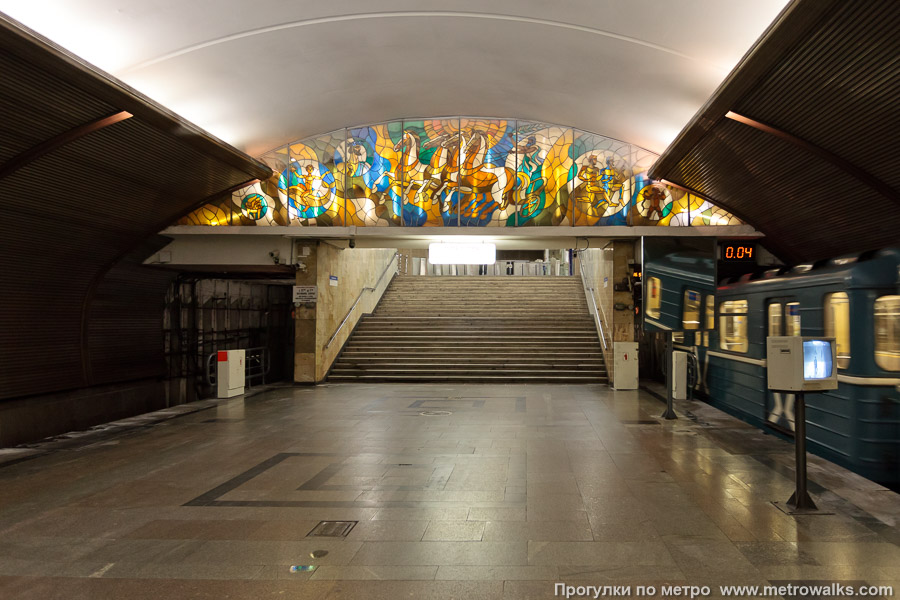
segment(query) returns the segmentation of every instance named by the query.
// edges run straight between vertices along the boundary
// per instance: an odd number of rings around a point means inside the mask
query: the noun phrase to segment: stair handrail
[[[604,350],[608,349],[606,339],[606,335],[603,328],[602,321],[600,317],[600,311],[596,302],[594,292],[593,279],[586,275],[584,267],[584,260],[579,256],[579,266],[582,278],[583,284],[587,285],[587,289],[593,305],[593,309],[592,314],[599,331]],[[603,314],[604,320],[606,317],[605,310]]]
[[[399,253],[395,253],[377,280],[373,287],[363,287],[352,306],[348,310],[343,319],[324,347],[324,349],[328,349],[348,320],[350,316],[362,298],[365,292],[374,292],[378,287],[384,277],[396,260],[397,264],[395,270],[395,275],[399,270]]]

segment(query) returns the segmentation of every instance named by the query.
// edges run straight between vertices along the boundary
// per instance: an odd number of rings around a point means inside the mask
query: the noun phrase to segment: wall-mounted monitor
[[[792,336],[769,336],[767,340],[767,365],[769,389],[783,391],[816,391],[837,389],[836,346],[834,338],[827,338]]]

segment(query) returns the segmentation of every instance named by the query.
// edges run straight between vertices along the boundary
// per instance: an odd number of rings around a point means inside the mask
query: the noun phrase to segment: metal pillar
[[[796,393],[795,408],[795,452],[796,474],[796,490],[786,503],[796,510],[819,510],[807,492],[806,428],[804,392],[800,391]]]
[[[668,420],[678,419],[673,407],[673,366],[672,362],[673,348],[673,332],[666,332],[666,339],[666,387],[667,407],[661,417]]]

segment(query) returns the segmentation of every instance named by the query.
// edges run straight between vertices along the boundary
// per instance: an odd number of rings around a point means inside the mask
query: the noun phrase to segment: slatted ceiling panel
[[[0,16],[0,163],[78,127],[124,109],[136,116],[54,149],[0,180],[0,399],[34,395],[157,375],[162,361],[162,307],[169,274],[136,266],[144,256],[138,251],[131,261],[108,270],[112,262],[209,197],[247,180],[267,176],[269,169],[206,135],[118,83],[74,61]]]
[[[695,189],[765,233],[764,245],[787,262],[799,262],[900,244],[900,207],[894,198],[854,176],[853,167],[861,169],[883,185],[900,191],[900,146],[896,142],[900,119],[896,104],[900,88],[900,2],[879,0],[795,0],[651,169],[650,175]],[[806,147],[724,117],[729,110],[777,128],[844,160],[844,164],[828,161]]]
[[[84,171],[66,161],[59,161],[50,156],[35,161],[0,181],[0,197],[18,199],[10,205],[14,210],[11,214],[10,226],[26,236],[21,241],[26,244],[35,240],[36,232],[29,226],[39,222],[41,231],[39,235],[53,240],[49,248],[55,249],[60,245],[76,244],[80,249],[75,253],[51,255],[78,257],[79,263],[89,265],[91,269],[106,265],[122,252],[121,248],[134,242],[134,229],[146,224],[148,215],[144,214],[142,219],[135,218],[129,222],[119,218],[120,207],[131,206],[137,194],[124,189],[107,177],[92,180],[83,178]],[[46,262],[48,257],[43,253],[36,253],[36,259]],[[130,202],[122,202],[126,196]],[[23,211],[22,206],[29,207]]]
[[[678,163],[676,177],[689,186],[713,198],[728,198],[721,203],[726,206],[751,207],[755,214],[752,224],[767,234],[766,244],[782,256],[793,261],[816,259],[900,242],[900,218],[887,199],[874,193],[845,172],[811,153],[796,155],[796,147],[788,142],[730,120],[722,120],[694,149],[689,158]],[[880,225],[893,224],[883,229],[871,227],[873,219],[878,219]],[[871,240],[865,247],[859,248],[860,240]],[[840,190],[841,199],[834,199],[835,190]]]
[[[0,164],[20,153],[59,134],[117,111],[113,106],[87,95],[62,79],[46,72],[34,69],[20,58],[7,52],[0,51],[0,80],[9,83],[0,87],[0,115],[16,115],[23,105],[29,107],[29,119],[2,118],[0,145]]]
[[[891,106],[882,102],[891,99],[889,82],[897,76],[891,66],[896,64],[898,47],[895,34],[898,24],[896,15],[886,15],[882,12],[866,12],[865,6],[873,3],[845,3],[842,10],[832,15],[827,24],[796,50],[785,55],[774,67],[768,79],[750,93],[739,106],[758,107],[773,115],[783,114],[808,115],[810,105],[840,111],[842,102],[867,103],[872,108],[864,114],[842,114],[843,120],[825,124],[828,128],[845,126],[848,118],[861,117],[865,122],[873,111],[888,113]],[[848,13],[866,19],[862,24],[847,26]],[[861,43],[866,45],[865,55],[855,51]],[[804,68],[803,72],[797,74],[797,67]],[[772,93],[790,91],[789,95]],[[814,129],[823,129],[821,122]]]
[[[154,189],[164,195],[171,194],[182,195],[188,186],[203,198],[225,188],[230,187],[248,179],[248,175],[241,173],[226,174],[209,168],[210,159],[180,142],[176,137],[159,132],[135,117],[109,127],[69,144],[59,155],[86,167],[102,168],[112,175]],[[166,178],[160,179],[159,168],[166,168]],[[101,156],[108,160],[102,165],[97,164]],[[141,140],[140,145],[135,144],[135,140]]]
[[[900,149],[891,135],[884,134],[900,129],[900,113],[896,109],[896,99],[900,94],[900,37],[896,33],[900,28],[900,14],[883,3],[866,1],[847,3],[830,15],[827,22],[807,41],[778,61],[767,78],[735,106],[734,111],[761,120],[757,115],[766,114],[766,122],[825,148],[865,169],[876,173],[891,186],[900,190]],[[862,45],[866,46],[863,54],[856,50]]]

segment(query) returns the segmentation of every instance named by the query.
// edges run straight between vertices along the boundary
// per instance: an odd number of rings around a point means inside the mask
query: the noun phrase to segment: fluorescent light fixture
[[[428,263],[433,264],[460,264],[487,265],[496,263],[496,245],[492,243],[483,243],[438,242],[429,244],[429,252]]]

